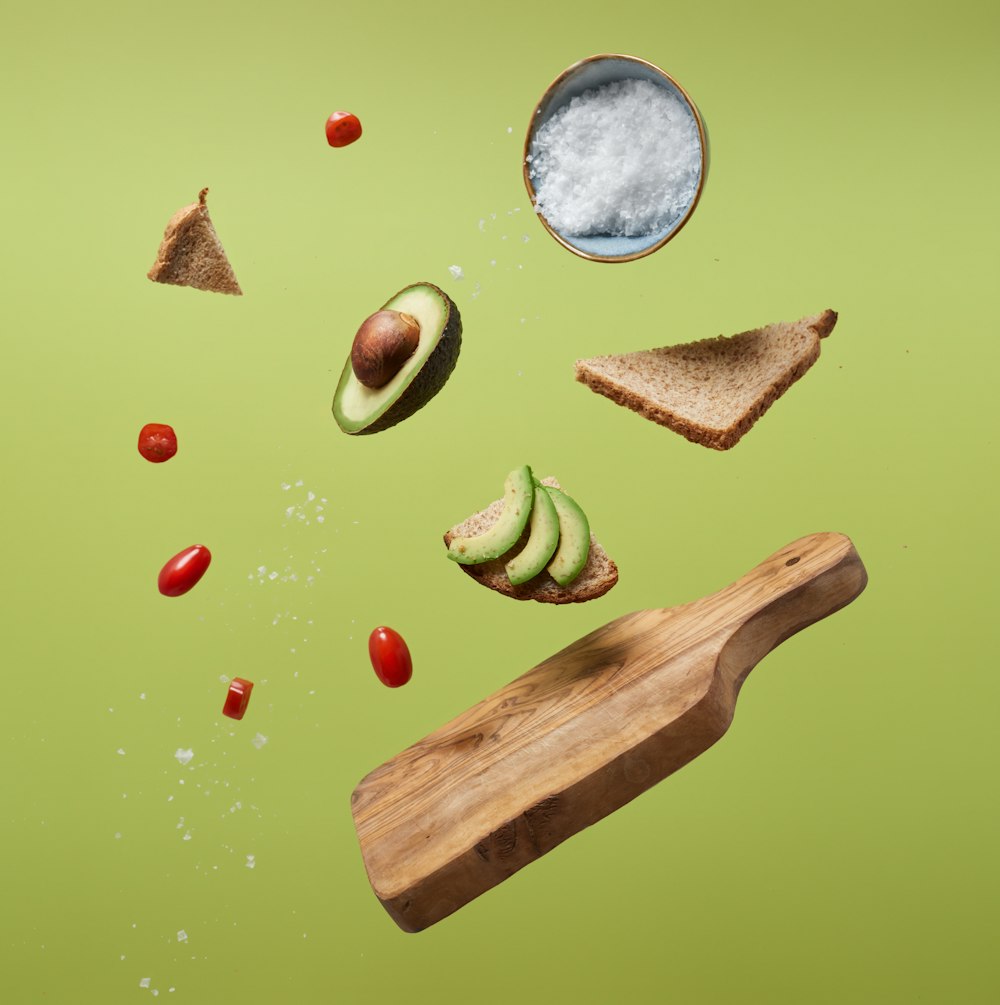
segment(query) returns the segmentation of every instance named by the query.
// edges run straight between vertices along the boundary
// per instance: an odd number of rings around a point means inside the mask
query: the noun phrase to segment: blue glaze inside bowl
[[[646,80],[673,93],[681,102],[692,119],[696,118],[689,98],[670,80],[654,67],[640,61],[619,56],[610,56],[597,60],[587,61],[567,71],[558,82],[554,84],[541,103],[530,128],[529,149],[537,130],[565,105],[585,92],[618,80],[631,79]],[[586,255],[612,260],[633,258],[663,243],[686,221],[692,210],[690,204],[678,217],[663,228],[648,235],[631,237],[603,235],[578,236],[564,234],[552,228],[567,246]],[[702,127],[706,142],[703,152],[701,173],[706,174],[708,165],[707,129],[702,118]]]

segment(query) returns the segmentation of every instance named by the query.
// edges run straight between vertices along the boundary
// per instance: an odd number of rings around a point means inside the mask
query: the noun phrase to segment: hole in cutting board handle
[[[796,556],[786,561],[785,566],[791,566],[795,564],[800,561],[800,557]]]

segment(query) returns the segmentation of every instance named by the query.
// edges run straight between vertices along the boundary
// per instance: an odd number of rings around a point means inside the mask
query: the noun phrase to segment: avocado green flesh
[[[420,327],[418,346],[396,375],[379,389],[366,388],[355,377],[349,355],[332,404],[334,416],[341,429],[348,433],[375,432],[393,425],[422,407],[445,383],[454,366],[460,345],[461,325],[457,309],[444,292],[429,284],[417,284],[400,291],[381,308],[407,313],[416,319]],[[439,367],[433,366],[440,350]],[[407,405],[408,391],[414,398]]]
[[[522,534],[532,512],[535,495],[531,470],[527,465],[510,473],[505,482],[502,512],[497,520],[485,533],[473,537],[455,538],[449,544],[448,557],[462,565],[473,565],[496,559],[512,548]]]
[[[586,565],[590,547],[590,534],[589,523],[583,511],[573,499],[557,489],[544,485],[543,490],[550,499],[558,515],[559,533],[558,545],[547,571],[560,586],[569,586]]]
[[[515,586],[526,582],[541,572],[552,557],[558,545],[560,533],[560,522],[555,505],[545,489],[536,483],[528,540],[523,549],[505,565],[505,569],[510,583]]]

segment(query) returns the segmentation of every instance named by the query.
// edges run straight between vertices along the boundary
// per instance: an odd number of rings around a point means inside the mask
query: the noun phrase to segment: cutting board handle
[[[717,595],[731,616],[734,629],[720,655],[718,668],[737,690],[751,669],[768,653],[787,638],[847,605],[863,591],[867,582],[867,573],[850,539],[839,533],[817,533],[802,538],[781,549]]]

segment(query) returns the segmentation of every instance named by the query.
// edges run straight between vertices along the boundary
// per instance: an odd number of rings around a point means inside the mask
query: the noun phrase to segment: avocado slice
[[[543,490],[550,498],[558,515],[559,529],[559,543],[547,571],[560,586],[568,586],[579,574],[587,563],[591,540],[589,523],[585,514],[573,499],[560,490],[549,486],[542,486]]]
[[[560,520],[554,503],[543,486],[535,480],[534,487],[534,497],[531,515],[528,540],[523,549],[504,566],[511,585],[517,586],[528,581],[541,572],[552,557],[559,543],[560,531]]]
[[[418,346],[395,375],[381,387],[374,389],[365,386],[356,379],[349,354],[333,400],[333,415],[341,429],[347,434],[369,434],[385,430],[414,414],[441,390],[454,368],[461,348],[462,324],[458,308],[444,292],[430,283],[418,283],[402,289],[381,308],[404,313],[416,319],[420,327]]]
[[[522,534],[531,514],[535,496],[534,483],[530,467],[526,465],[511,472],[505,481],[503,503],[503,508],[497,521],[484,533],[473,537],[455,538],[449,544],[448,557],[460,564],[467,565],[479,564],[498,558],[514,546]]]

